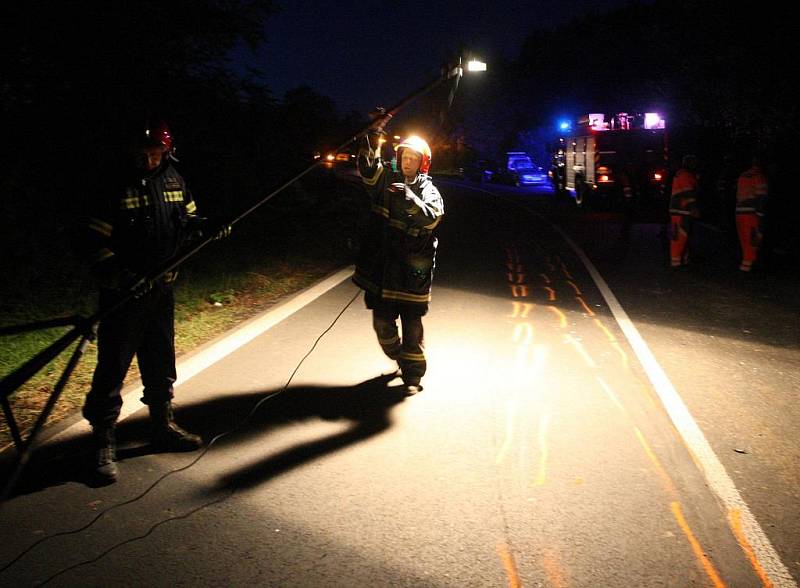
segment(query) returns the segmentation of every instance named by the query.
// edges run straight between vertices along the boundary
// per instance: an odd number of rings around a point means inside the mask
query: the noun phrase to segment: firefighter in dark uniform
[[[406,394],[415,394],[422,389],[421,380],[426,371],[422,317],[428,312],[437,244],[435,233],[444,212],[442,197],[428,174],[431,162],[431,149],[421,137],[411,136],[396,145],[398,172],[385,165],[381,157],[383,119],[376,127],[377,134],[366,137],[366,146],[360,150],[358,163],[361,176],[370,198],[371,219],[362,242],[353,281],[364,290],[366,307],[373,311],[373,326],[384,354],[399,363]],[[402,338],[398,331],[397,320],[399,316],[402,328]]]
[[[153,284],[140,280],[151,270],[172,257],[195,229],[198,218],[196,205],[182,177],[172,165],[172,138],[166,125],[160,122],[147,127],[137,139],[134,151],[136,165],[120,188],[112,192],[99,213],[88,220],[89,245],[93,274],[98,280],[100,288],[100,309],[107,308],[135,287],[136,296],[99,323],[98,332],[98,360],[90,390],[85,400],[83,414],[92,426],[92,436],[96,451],[95,472],[103,481],[112,482],[117,479],[115,427],[122,405],[120,390],[133,357],[137,356],[144,388],[142,401],[149,406],[154,449],[165,451],[192,451],[202,446],[201,438],[182,429],[173,420],[173,384],[176,379],[174,340],[174,308],[173,285],[177,272],[171,272]]]

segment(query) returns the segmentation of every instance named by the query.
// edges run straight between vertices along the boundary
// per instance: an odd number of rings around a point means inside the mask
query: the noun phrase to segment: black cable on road
[[[244,428],[250,421],[263,404],[286,391],[305,360],[310,356],[324,336],[331,330],[346,311],[360,295],[361,291],[357,290],[355,294],[342,308],[326,329],[322,331],[306,354],[300,360],[290,375],[285,385],[279,390],[266,395],[259,399],[247,415],[234,427],[215,436],[191,462],[184,466],[169,471],[159,477],[147,488],[138,495],[128,500],[111,506],[101,511],[90,521],[82,527],[72,530],[52,534],[38,540],[24,550],[0,569],[0,574],[4,572],[42,543],[55,538],[78,534],[90,528],[105,515],[111,511],[137,502],[147,495],[166,478],[180,472],[188,470],[200,461],[217,441]],[[144,534],[138,537],[128,539],[113,546],[93,559],[80,562],[63,569],[45,580],[41,585],[47,584],[57,577],[81,566],[96,562],[119,547],[124,545],[149,536],[157,527],[174,520],[184,519],[205,508],[220,503],[234,495],[235,490],[221,498],[218,498],[186,513],[165,519],[155,524]]]

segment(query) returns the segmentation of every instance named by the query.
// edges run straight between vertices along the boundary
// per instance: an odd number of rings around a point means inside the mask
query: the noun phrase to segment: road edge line
[[[687,406],[635,326],[602,276],[582,249],[558,225],[549,224],[565,239],[584,265],[607,303],[613,315],[634,351],[674,425],[689,449],[695,456],[702,467],[707,481],[712,490],[725,505],[729,513],[737,509],[740,513],[743,532],[759,562],[776,588],[798,588],[796,583],[747,505],[705,436],[690,413]]]
[[[797,584],[745,502],[722,463],[716,455],[682,399],[635,326],[602,276],[580,246],[562,229],[541,214],[511,200],[507,200],[547,223],[562,236],[584,265],[604,298],[617,322],[635,353],[666,410],[673,424],[702,467],[706,479],[713,492],[722,501],[729,513],[738,511],[741,518],[742,530],[758,562],[764,570],[775,588],[797,588]],[[456,184],[462,187],[486,193],[498,198],[503,196],[484,189]]]

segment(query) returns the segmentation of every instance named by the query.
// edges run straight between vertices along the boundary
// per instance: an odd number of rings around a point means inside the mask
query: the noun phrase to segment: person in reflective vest
[[[768,191],[768,185],[766,177],[762,170],[760,158],[756,156],[752,160],[751,167],[740,175],[737,182],[736,199],[736,219],[737,231],[741,248],[741,261],[739,269],[744,272],[749,272],[757,260],[760,245],[762,241],[762,222],[764,215],[764,206]]]
[[[427,368],[424,350],[422,317],[428,312],[437,245],[436,231],[444,213],[443,199],[428,174],[431,161],[431,149],[424,140],[415,136],[408,137],[396,146],[398,172],[385,164],[381,156],[382,130],[389,118],[383,118],[375,127],[377,133],[366,137],[358,158],[359,170],[370,199],[371,219],[364,233],[353,279],[354,283],[365,291],[365,305],[373,312],[373,326],[384,354],[399,363],[406,394],[414,394],[422,389],[421,382]],[[402,328],[402,338],[396,325],[399,316]]]
[[[673,178],[669,210],[670,218],[670,267],[677,267],[688,264],[689,252],[688,244],[692,220],[698,216],[697,199],[698,188],[697,169],[697,158],[693,155],[684,155],[682,162],[682,167],[678,170]]]

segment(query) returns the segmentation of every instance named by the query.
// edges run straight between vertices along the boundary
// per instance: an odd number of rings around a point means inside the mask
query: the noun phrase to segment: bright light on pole
[[[487,71],[487,63],[477,60],[473,59],[467,63],[467,71],[472,72],[478,72]]]

